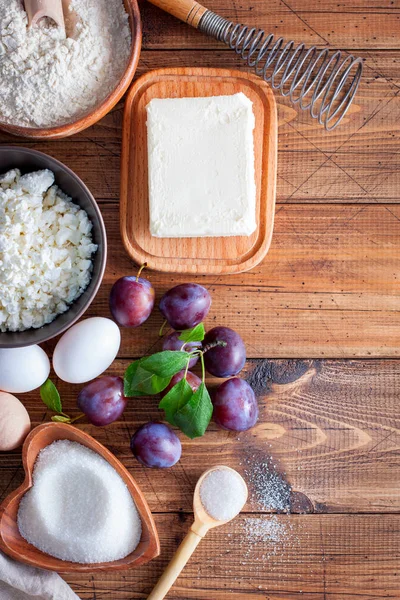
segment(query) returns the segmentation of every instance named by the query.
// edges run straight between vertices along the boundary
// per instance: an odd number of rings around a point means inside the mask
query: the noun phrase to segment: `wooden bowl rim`
[[[122,97],[131,83],[136,71],[141,50],[142,40],[142,28],[139,8],[137,0],[123,0],[128,13],[132,38],[131,50],[129,60],[125,70],[118,83],[106,98],[97,106],[75,121],[54,127],[42,128],[29,127],[14,125],[0,121],[0,130],[4,131],[13,135],[20,137],[43,139],[53,139],[67,137],[77,133],[89,127],[94,124],[110,112]]]
[[[25,474],[24,480],[20,486],[6,497],[0,506],[0,549],[10,557],[31,566],[64,573],[83,572],[92,572],[96,570],[107,571],[129,569],[149,561],[158,556],[160,552],[160,545],[157,531],[152,514],[143,494],[134,478],[114,454],[94,438],[85,432],[69,424],[51,422],[37,426],[30,432],[24,442],[22,452],[22,461]],[[60,433],[53,441],[72,438],[67,436],[63,438],[63,434],[73,433],[76,441],[98,453],[111,465],[130,486],[129,490],[133,498],[143,524],[147,529],[149,538],[147,546],[140,555],[134,556],[135,550],[125,558],[110,562],[84,564],[61,560],[41,551],[30,544],[22,537],[23,543],[34,551],[38,558],[35,560],[22,555],[5,540],[3,534],[4,518],[10,505],[17,499],[19,504],[24,494],[32,487],[32,472],[33,468],[29,468],[28,461],[32,450],[31,445],[34,439],[50,428]],[[53,442],[49,442],[39,448],[35,456],[35,460],[40,450]],[[48,565],[48,558],[56,562],[56,565]],[[18,530],[17,523],[13,522]]]

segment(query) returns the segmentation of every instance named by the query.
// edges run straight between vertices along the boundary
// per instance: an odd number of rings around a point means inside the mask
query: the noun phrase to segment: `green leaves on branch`
[[[179,341],[180,340],[187,343],[192,342],[203,342],[205,335],[205,330],[204,325],[205,324],[201,323],[191,329],[182,331],[179,337]]]
[[[185,368],[188,362],[188,353],[184,351],[174,351],[168,350],[154,354],[146,358],[141,359],[141,365],[143,369],[160,377],[170,378],[184,368]]]
[[[171,424],[180,428],[182,432],[190,438],[201,437],[205,432],[211,419],[213,408],[212,403],[206,387],[203,382],[195,393],[184,377],[183,379],[176,384],[160,402],[159,408],[164,409],[167,421]]]
[[[179,351],[163,351],[133,362],[125,372],[124,381],[124,393],[126,397],[154,395],[163,391],[170,383],[173,376],[185,369],[185,375],[177,384],[172,387],[160,402],[159,408],[164,410],[166,420],[172,425],[179,427],[184,434],[191,438],[202,436],[205,432],[211,419],[213,409],[210,397],[204,382],[205,373],[203,361],[201,361],[203,372],[203,382],[195,393],[185,378],[189,362],[191,358],[202,354],[201,349],[195,349],[191,352]],[[179,339],[185,344],[191,342],[202,342],[205,335],[204,325],[201,323],[194,328],[181,332]]]
[[[174,375],[186,367],[188,363],[189,353],[182,351],[163,351],[141,359],[134,362],[129,366],[124,375],[124,394],[126,397],[139,396],[145,396],[158,394],[166,388]]]
[[[182,351],[162,351],[135,361],[129,365],[124,375],[124,396],[129,397],[139,397],[160,394],[170,383],[172,378],[181,371],[185,370],[184,376],[177,384],[172,387],[160,402],[159,408],[164,410],[166,420],[172,425],[179,427],[184,434],[191,438],[202,436],[205,432],[211,419],[213,409],[210,397],[204,382],[205,374],[201,348],[196,348],[189,352],[183,350],[186,344],[203,341],[205,336],[204,324],[200,323],[193,328],[181,332],[179,338],[182,342]],[[79,415],[73,418],[63,412],[63,407],[59,392],[51,380],[47,379],[40,389],[41,398],[47,408],[56,414],[51,417],[52,421],[63,423],[73,423],[84,415]],[[186,379],[186,375],[190,359],[196,356],[200,356],[203,373],[203,382],[195,393]]]
[[[126,397],[154,395],[164,390],[170,382],[171,377],[160,377],[155,374],[144,369],[142,364],[144,359],[133,362],[127,369],[124,376],[124,394]]]
[[[74,418],[69,417],[65,412],[64,414],[61,400],[60,395],[56,387],[53,382],[48,378],[40,388],[40,395],[42,400],[46,407],[57,414],[52,416],[51,419],[54,422],[59,422],[71,424],[83,416],[83,413]]]
[[[159,408],[164,410],[167,421],[172,425],[177,425],[174,417],[177,412],[190,400],[193,395],[193,390],[185,378],[183,378],[174,386],[168,392],[161,401],[159,405]]]
[[[203,382],[196,391],[192,395],[190,399],[175,413],[174,417],[176,425],[191,439],[204,435],[212,416],[213,406],[207,388]]]
[[[42,385],[40,389],[40,395],[42,400],[47,407],[52,411],[58,413],[62,413],[62,405],[60,395],[56,387],[53,382],[48,378]]]

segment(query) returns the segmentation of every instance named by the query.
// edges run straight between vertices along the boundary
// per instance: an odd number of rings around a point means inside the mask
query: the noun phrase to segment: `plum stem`
[[[138,281],[142,271],[143,271],[143,269],[147,267],[147,262],[146,262],[142,264],[137,274],[136,278],[136,282]]]
[[[188,370],[189,370],[190,356],[188,356],[187,364],[186,365],[184,377],[185,379],[187,378]]]
[[[225,347],[227,346],[227,342],[221,340],[217,340],[217,341],[209,343],[203,347],[201,355],[203,355],[210,350],[216,347]]]
[[[160,329],[159,332],[159,337],[162,337],[163,336],[163,332],[165,327],[167,324],[167,320],[164,320],[163,324],[162,324]]]
[[[71,424],[84,417],[85,415],[84,413],[80,413],[80,414],[72,419],[70,419],[70,424]]]
[[[204,385],[205,381],[205,371],[204,356],[204,352],[203,352],[200,354],[200,358],[202,370],[202,382]]]

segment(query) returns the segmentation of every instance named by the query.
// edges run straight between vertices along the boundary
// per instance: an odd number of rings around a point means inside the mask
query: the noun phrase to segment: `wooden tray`
[[[276,103],[270,87],[258,77],[239,71],[205,68],[174,68],[157,70],[146,74],[137,80],[129,90],[125,106],[123,130],[120,219],[122,240],[129,255],[138,264],[148,263],[149,268],[165,272],[210,274],[226,274],[247,271],[259,263],[265,256],[270,246],[273,228],[276,187],[277,123]],[[257,230],[250,236],[191,238],[157,238],[151,236],[149,228],[148,175],[146,117],[145,106],[154,98],[191,97],[234,94],[241,91],[252,100],[256,123],[254,135],[257,197]]]

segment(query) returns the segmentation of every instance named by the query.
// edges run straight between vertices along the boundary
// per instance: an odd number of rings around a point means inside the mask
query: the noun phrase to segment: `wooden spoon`
[[[153,590],[148,597],[148,600],[162,600],[166,595],[190,558],[199,543],[209,530],[213,528],[224,524],[231,520],[219,521],[210,516],[206,511],[201,501],[200,492],[201,485],[206,477],[213,471],[222,469],[231,471],[238,475],[236,471],[226,466],[215,466],[202,474],[197,483],[194,494],[193,506],[195,519],[188,533],[182,542],[177,551]],[[247,486],[243,479],[243,482],[247,491]]]
[[[63,9],[63,4],[62,0],[24,0],[25,8],[28,18],[28,27],[37,25],[40,20],[46,17],[50,18],[60,27],[65,30],[64,16]]]

